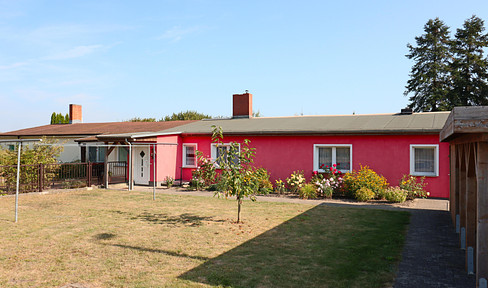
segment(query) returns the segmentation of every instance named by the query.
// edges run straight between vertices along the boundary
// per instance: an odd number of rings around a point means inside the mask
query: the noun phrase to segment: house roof
[[[352,115],[312,116],[276,117],[262,117],[246,119],[226,119],[206,120],[195,122],[177,127],[171,128],[164,131],[165,133],[176,132],[181,132],[184,134],[208,134],[212,132],[213,125],[222,127],[224,134],[326,134],[378,134],[401,133],[439,133],[449,115],[449,112],[426,112],[424,113],[415,113],[407,115],[401,114],[386,114]]]
[[[212,126],[221,126],[225,135],[266,135],[291,134],[295,135],[304,134],[384,134],[399,133],[404,134],[408,133],[415,134],[431,134],[440,132],[449,115],[449,112],[426,112],[424,113],[414,113],[409,115],[399,114],[342,115],[320,116],[267,117],[228,119],[211,119],[198,121],[176,127],[171,128],[155,133],[124,133],[113,135],[100,135],[98,139],[135,138],[153,137],[157,135],[166,135],[179,133],[185,135],[212,134]]]
[[[53,125],[47,125],[24,129],[4,133],[0,133],[0,138],[12,137],[45,136],[61,136],[70,137],[68,136],[80,137],[93,136],[105,134],[110,134],[144,132],[153,132],[165,130],[193,122],[193,120],[186,121],[174,121],[152,122],[118,122],[96,123],[57,124]],[[87,140],[96,140],[96,137],[88,137]]]

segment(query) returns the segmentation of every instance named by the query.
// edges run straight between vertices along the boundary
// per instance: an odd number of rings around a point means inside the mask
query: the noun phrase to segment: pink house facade
[[[250,139],[250,146],[256,149],[255,165],[267,169],[271,176],[271,181],[288,178],[294,170],[303,170],[308,180],[314,171],[322,171],[320,166],[336,164],[342,172],[357,170],[366,165],[386,177],[390,185],[396,186],[403,175],[408,174],[420,177],[425,176],[426,188],[431,197],[449,198],[449,144],[439,142],[439,134],[450,112],[412,113],[408,110],[395,114],[321,116],[267,117],[252,118],[252,95],[247,93],[234,95],[233,117],[229,119],[202,120],[165,130],[158,133],[143,134],[102,135],[97,138],[102,142],[121,141],[131,142],[134,148],[133,158],[135,174],[140,173],[141,168],[137,166],[146,155],[146,179],[140,183],[134,176],[135,184],[149,185],[163,183],[168,176],[183,182],[189,182],[196,167],[195,153],[197,150],[214,159],[218,149],[211,140],[212,126],[221,126],[224,133],[223,143],[243,143],[244,139]],[[152,144],[152,146],[136,146],[140,143]]]

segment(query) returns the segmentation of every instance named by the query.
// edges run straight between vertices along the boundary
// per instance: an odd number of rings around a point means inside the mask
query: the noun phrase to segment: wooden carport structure
[[[440,134],[440,141],[450,143],[450,210],[452,219],[456,226],[456,231],[459,235],[461,249],[466,250],[465,266],[468,273],[476,273],[477,287],[487,287],[488,271],[488,106],[479,106],[475,107],[455,107],[449,116]]]

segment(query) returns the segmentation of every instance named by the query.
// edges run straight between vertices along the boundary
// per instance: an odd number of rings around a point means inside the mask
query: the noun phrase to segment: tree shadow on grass
[[[405,212],[339,207],[329,207],[320,205],[315,207],[240,245],[178,276],[179,279],[199,283],[235,287],[384,287],[393,281],[395,268],[400,256],[409,215]]]
[[[160,249],[155,249],[143,247],[119,244],[103,244],[105,245],[122,248],[135,250],[145,252],[156,253],[165,254],[170,256],[186,258],[199,260],[203,260],[204,261],[209,259],[208,257],[200,256],[189,255],[185,253],[180,253],[173,251],[166,250]]]
[[[187,258],[205,261],[210,259],[208,257],[200,256],[195,256],[184,253],[160,249],[156,249],[137,246],[109,243],[105,242],[105,240],[109,240],[113,239],[117,236],[112,233],[100,233],[93,236],[94,239],[101,245],[117,247],[121,248],[134,250],[143,252],[158,253],[165,254],[170,256]]]
[[[201,226],[205,222],[225,222],[225,220],[219,219],[215,219],[214,217],[206,216],[202,216],[189,213],[185,213],[178,215],[170,215],[163,213],[151,213],[146,211],[137,215],[129,212],[125,212],[118,210],[111,210],[110,213],[115,213],[121,215],[126,215],[129,219],[134,220],[141,220],[152,224],[167,225],[175,226],[179,225],[192,226]]]
[[[132,218],[133,219],[138,219],[154,224],[179,225],[197,226],[201,226],[204,221],[222,222],[226,220],[217,220],[212,217],[201,216],[188,213],[184,213],[179,215],[169,215],[161,213],[154,213],[144,212]]]

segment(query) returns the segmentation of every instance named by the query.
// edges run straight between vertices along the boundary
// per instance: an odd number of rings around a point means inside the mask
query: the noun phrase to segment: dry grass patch
[[[59,287],[71,283],[80,283],[88,287],[191,287],[214,286],[249,287],[288,286],[344,286],[359,280],[357,287],[380,287],[391,281],[400,250],[408,214],[399,212],[340,208],[299,204],[244,202],[242,216],[245,223],[235,224],[236,201],[203,197],[158,195],[156,202],[149,193],[137,192],[93,190],[43,195],[21,195],[19,207],[19,223],[13,223],[14,197],[0,197],[0,287]],[[352,267],[356,272],[340,272],[351,269],[348,263],[356,255],[365,267]],[[376,241],[377,250],[364,242]],[[378,285],[358,285],[373,281]],[[377,257],[380,263],[370,267]],[[334,278],[329,272],[343,276]]]

